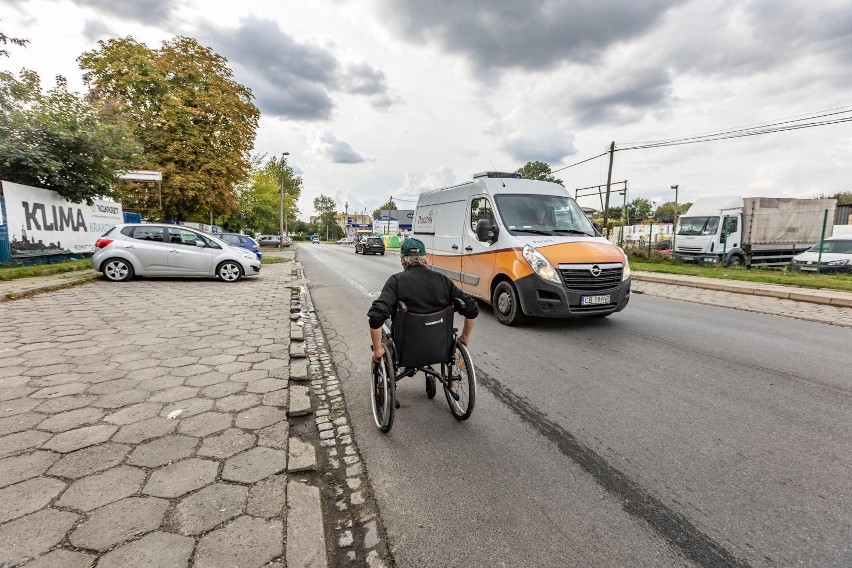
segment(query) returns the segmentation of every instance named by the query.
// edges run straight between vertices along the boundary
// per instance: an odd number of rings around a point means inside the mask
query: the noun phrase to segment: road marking
[[[307,249],[315,258],[325,265],[341,278],[349,283],[354,288],[369,298],[376,298],[379,296],[379,292],[370,292],[363,286],[338,270],[319,256],[314,253],[312,249]]]

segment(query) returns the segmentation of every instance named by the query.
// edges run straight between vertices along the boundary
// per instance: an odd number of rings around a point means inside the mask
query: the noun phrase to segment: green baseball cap
[[[403,256],[425,256],[426,252],[425,246],[423,242],[415,238],[407,238],[400,244],[400,254]]]

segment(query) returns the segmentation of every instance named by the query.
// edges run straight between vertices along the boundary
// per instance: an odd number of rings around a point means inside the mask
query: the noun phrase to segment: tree
[[[659,206],[654,213],[654,217],[657,221],[669,223],[674,222],[676,217],[684,214],[691,205],[691,203],[677,204],[673,202],[668,202]]]
[[[24,70],[19,78],[8,72],[0,72],[0,179],[55,191],[69,201],[78,203],[112,195],[116,171],[131,169],[142,162],[141,147],[133,138],[132,129],[124,122],[106,121],[102,118],[109,111],[76,93],[68,91],[65,79],[57,76],[55,87],[43,94],[39,78],[35,72]]]
[[[20,38],[10,37],[4,33],[0,31],[0,44],[5,45],[3,46],[10,44],[22,47],[25,47],[29,42],[29,40]],[[0,49],[0,57],[9,57],[9,52],[5,49]]]
[[[385,213],[393,210],[397,210],[397,206],[394,201],[391,199],[381,205],[375,210],[373,211],[372,215],[374,219],[378,219]]]
[[[238,204],[236,185],[246,180],[251,170],[249,152],[253,146],[259,113],[249,89],[233,80],[226,59],[190,38],[180,37],[164,42],[159,49],[151,49],[128,37],[99,42],[97,49],[83,53],[78,59],[92,101],[107,101],[114,110],[114,118],[132,121],[136,137],[143,146],[148,159],[144,167],[163,172],[163,215],[166,219],[205,220],[211,211],[220,215],[236,211]]]
[[[842,191],[844,192],[839,192],[833,195],[819,194],[814,198],[821,199],[837,199],[837,206],[848,205],[852,205],[852,191]]]
[[[284,187],[284,209],[288,233],[294,230],[299,210],[296,204],[301,192],[302,181],[286,163],[284,158],[279,159],[274,157],[265,163],[261,163],[264,157],[262,156],[254,159],[255,166],[247,182],[238,186],[239,203],[243,221],[242,226],[264,234],[277,234],[279,230],[280,212],[280,191],[282,180]]]
[[[331,236],[332,225],[336,226],[336,204],[333,198],[322,194],[313,200],[314,209],[319,213],[319,219],[318,228],[321,234]]]
[[[545,181],[556,183],[564,185],[562,180],[553,176],[552,173],[551,168],[547,163],[539,161],[532,161],[517,170],[517,173],[521,174],[524,179],[529,179]]]
[[[652,208],[652,204],[650,200],[642,198],[636,198],[628,204],[628,215],[631,220],[639,221],[643,221],[651,217]]]

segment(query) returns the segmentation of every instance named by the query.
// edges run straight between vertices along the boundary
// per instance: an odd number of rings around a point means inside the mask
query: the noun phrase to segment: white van
[[[419,197],[415,214],[413,236],[424,242],[431,268],[448,276],[464,291],[492,305],[496,318],[505,325],[519,324],[526,316],[553,317],[605,317],[626,307],[630,294],[630,268],[623,250],[601,237],[582,210],[562,185],[543,181],[522,179],[515,173],[486,172],[475,175],[472,182],[422,193]]]

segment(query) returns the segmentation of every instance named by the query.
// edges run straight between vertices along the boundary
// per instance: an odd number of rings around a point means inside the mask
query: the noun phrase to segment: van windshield
[[[694,236],[703,235],[716,235],[719,224],[719,216],[712,216],[710,217],[681,217],[678,221],[677,235],[690,235]]]
[[[548,195],[514,194],[497,194],[495,198],[498,211],[508,230],[513,234],[542,234],[549,235],[572,234],[584,234],[590,236],[595,236],[595,231],[587,217],[574,200],[566,196]]]

